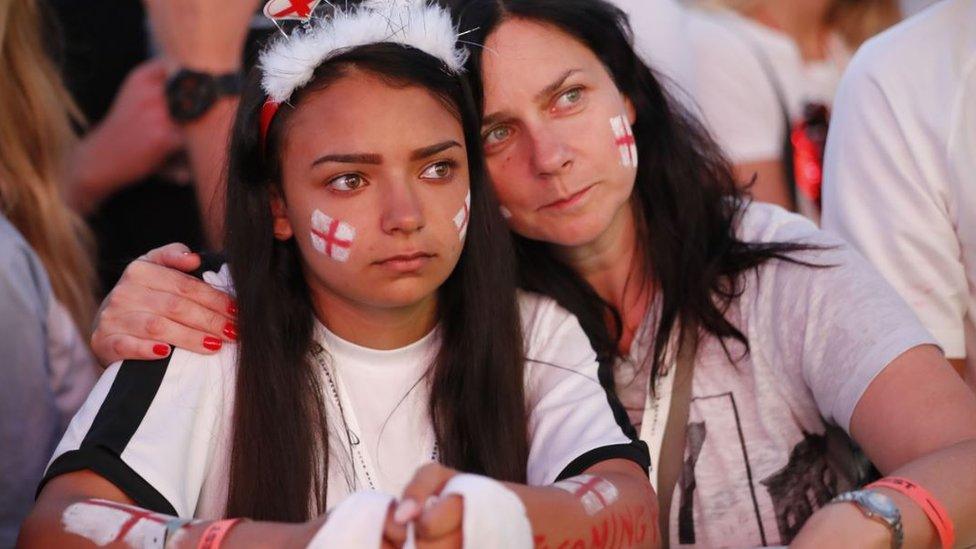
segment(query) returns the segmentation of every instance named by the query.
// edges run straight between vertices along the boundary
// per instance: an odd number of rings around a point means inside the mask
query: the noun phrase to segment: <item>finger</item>
[[[190,275],[185,274],[173,268],[166,267],[147,261],[136,261],[129,265],[123,275],[122,279],[116,289],[122,289],[123,285],[128,293],[134,290],[152,289],[182,297],[225,317],[229,320],[233,320],[236,316],[236,304],[231,296]]]
[[[188,327],[156,314],[139,311],[124,314],[100,325],[98,330],[103,330],[106,338],[120,335],[132,337],[143,341],[155,343],[160,342],[178,347],[201,354],[212,354],[220,350],[224,343],[222,339],[201,331]],[[128,355],[123,358],[133,358]]]
[[[456,532],[462,530],[463,512],[463,498],[455,494],[440,498],[429,508],[424,511],[416,522],[416,532],[418,537],[427,540],[435,540]]]
[[[201,260],[198,254],[192,253],[188,247],[181,243],[173,243],[152,250],[140,257],[139,259],[151,262],[162,266],[169,267],[185,272],[192,272],[200,267]]]
[[[171,352],[171,347],[163,342],[146,340],[123,334],[117,334],[98,339],[93,335],[92,342],[92,349],[96,356],[103,365],[108,365],[123,360],[155,360],[167,357]]]
[[[437,464],[427,464],[418,469],[414,476],[405,489],[394,518],[403,524],[418,517],[422,511],[421,505],[430,497],[438,495],[445,485],[455,474],[452,470]]]
[[[394,519],[394,511],[396,506],[391,504],[384,526],[383,541],[384,546],[388,544],[394,547],[402,547],[407,539],[407,526],[403,524],[397,523]]]
[[[235,321],[228,319],[225,315],[217,313],[191,300],[178,295],[151,289],[142,289],[127,297],[129,311],[119,311],[115,314],[140,311],[163,317],[183,326],[193,329],[205,334],[229,341],[236,341],[238,336],[238,329]],[[111,318],[105,322],[112,322]],[[123,331],[126,326],[122,325]]]
[[[437,539],[435,540],[422,540],[418,539],[416,545],[417,549],[461,549],[463,546],[463,532],[459,530],[459,531]]]

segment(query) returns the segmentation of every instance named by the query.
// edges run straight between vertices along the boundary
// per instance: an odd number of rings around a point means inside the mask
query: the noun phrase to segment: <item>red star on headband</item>
[[[321,0],[270,0],[265,6],[263,12],[265,16],[271,19],[299,19],[303,20],[308,19]]]

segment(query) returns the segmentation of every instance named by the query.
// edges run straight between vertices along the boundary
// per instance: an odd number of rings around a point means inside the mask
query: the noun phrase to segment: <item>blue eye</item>
[[[556,108],[569,108],[579,103],[583,98],[583,88],[574,88],[563,93],[557,100],[556,103]]]
[[[328,182],[328,186],[332,187],[334,190],[342,192],[351,192],[367,186],[367,184],[362,176],[358,174],[346,174],[336,177]]]
[[[447,179],[453,175],[455,165],[454,162],[446,161],[438,162],[427,167],[420,176],[423,179],[435,179],[433,180]]]
[[[484,145],[489,147],[500,144],[509,138],[513,132],[509,126],[500,125],[502,126],[496,126],[487,131],[484,136]]]

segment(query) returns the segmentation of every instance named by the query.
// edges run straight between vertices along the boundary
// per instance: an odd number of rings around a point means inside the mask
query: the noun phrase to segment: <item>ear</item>
[[[287,209],[284,200],[277,191],[272,191],[271,204],[271,209],[273,220],[273,229],[275,238],[282,241],[288,240],[294,236],[294,230],[287,216]]]
[[[636,109],[631,99],[625,95],[621,94],[624,103],[625,111],[629,123],[632,127],[636,122]]]

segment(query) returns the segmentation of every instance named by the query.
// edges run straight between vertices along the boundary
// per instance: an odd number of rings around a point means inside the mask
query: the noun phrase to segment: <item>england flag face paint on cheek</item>
[[[453,218],[454,223],[458,231],[459,237],[462,241],[466,238],[466,234],[470,218],[470,213],[471,195],[469,190],[465,198],[465,202],[463,206]]]
[[[336,261],[345,262],[349,259],[353,242],[357,231],[349,224],[329,216],[316,209],[311,216],[311,241],[314,249]]]
[[[628,120],[624,114],[610,119],[610,124],[612,128],[614,136],[614,142],[618,149],[621,159],[621,164],[625,167],[631,167],[636,168],[638,164],[638,158],[635,138]]]

